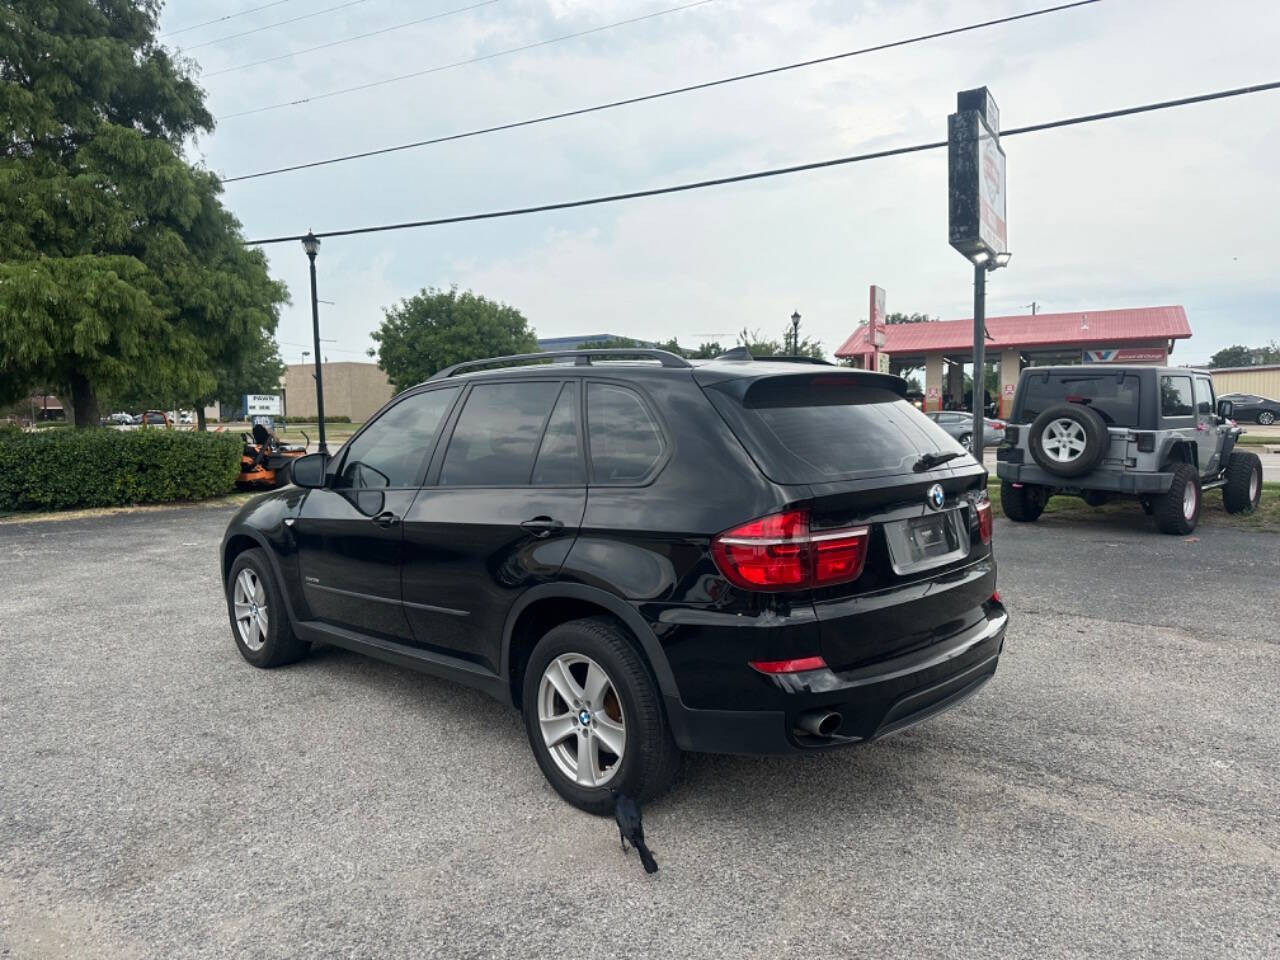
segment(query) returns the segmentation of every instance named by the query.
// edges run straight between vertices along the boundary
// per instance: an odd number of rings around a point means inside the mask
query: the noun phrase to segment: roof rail
[[[673,368],[692,368],[691,364],[684,358],[665,350],[650,348],[588,348],[590,349],[550,351],[497,357],[463,362],[445,368],[433,374],[428,381],[432,381],[452,377],[462,372],[492,365],[513,366],[521,362],[573,357],[577,366],[592,365],[591,357],[616,357],[658,360],[662,367]]]
[[[746,346],[737,346],[715,357],[716,360],[745,361],[749,361],[755,359]]]

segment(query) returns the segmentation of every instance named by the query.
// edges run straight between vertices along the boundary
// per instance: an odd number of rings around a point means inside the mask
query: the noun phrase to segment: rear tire
[[[1014,487],[1010,481],[1001,480],[1001,508],[1006,517],[1014,522],[1034,522],[1039,518],[1048,502],[1049,494],[1048,489],[1037,485],[1024,484],[1020,487]]]
[[[645,661],[619,623],[605,616],[568,622],[550,630],[536,645],[526,666],[522,687],[522,709],[530,745],[539,767],[554,789],[573,806],[600,817],[614,810],[614,789],[643,803],[667,790],[675,779],[681,757],[665,717],[660,690]],[[621,755],[609,749],[609,741],[621,733]],[[603,674],[605,685],[594,698],[590,691],[601,683],[594,669]],[[577,760],[585,755],[589,762],[584,773]],[[562,664],[568,669],[568,678],[556,671]],[[576,719],[584,714],[590,718],[586,726]]]
[[[295,662],[303,658],[310,651],[310,644],[295,636],[283,598],[265,551],[259,548],[243,551],[234,561],[226,585],[226,596],[233,637],[243,658],[258,668],[272,668]]]
[[[1237,451],[1230,454],[1225,472],[1225,484],[1223,488],[1223,501],[1225,510],[1231,514],[1249,514],[1255,509],[1260,499],[1262,483],[1262,466],[1260,458],[1256,454]]]
[[[1196,527],[1201,509],[1202,497],[1196,468],[1188,464],[1181,464],[1176,467],[1170,489],[1165,495],[1155,500],[1153,504],[1153,512],[1157,527],[1163,533],[1173,535],[1189,535]]]
[[[1082,493],[1082,498],[1087,505],[1097,508],[1102,506],[1109,502],[1109,498],[1107,493],[1103,491],[1093,490],[1089,490]]]

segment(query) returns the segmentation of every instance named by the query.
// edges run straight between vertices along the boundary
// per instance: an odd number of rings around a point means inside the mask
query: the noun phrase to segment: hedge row
[[[62,509],[201,499],[231,491],[238,476],[243,445],[239,435],[156,430],[121,431],[99,428],[28,433],[14,430],[0,430],[0,510]]]

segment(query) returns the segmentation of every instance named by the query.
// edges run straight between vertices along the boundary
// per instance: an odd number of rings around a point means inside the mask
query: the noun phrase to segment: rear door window
[[[1161,414],[1165,418],[1190,417],[1195,415],[1191,378],[1180,376],[1161,376],[1160,383]]]
[[[552,485],[581,484],[585,482],[585,473],[579,441],[577,426],[577,384],[565,383],[546,427],[535,465],[532,480],[533,485]]]
[[[859,384],[856,376],[838,375],[773,377],[752,382],[739,399],[743,383],[732,381],[710,387],[706,393],[767,476],[779,483],[812,483],[909,473],[923,453],[960,452],[958,444],[940,427],[903,398],[889,390]]]
[[[589,448],[593,482],[599,484],[626,484],[643,481],[663,457],[666,447],[662,431],[642,400],[634,391],[614,384],[593,382],[588,385],[587,410]]]
[[[557,381],[476,384],[470,391],[451,437],[438,481],[440,485],[479,486],[508,486],[529,484],[536,454],[561,386]]]
[[[1109,426],[1138,427],[1140,382],[1138,376],[1130,374],[1082,372],[1031,374],[1024,383],[1022,405],[1022,420],[1029,423],[1050,407],[1065,403],[1081,403],[1096,411]]]

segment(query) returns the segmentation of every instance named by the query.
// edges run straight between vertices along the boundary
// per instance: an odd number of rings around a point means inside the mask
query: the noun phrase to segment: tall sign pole
[[[970,260],[974,268],[974,325],[971,450],[981,464],[985,430],[985,289],[987,272],[1007,265],[1010,258],[1007,241],[1005,159],[999,140],[999,111],[988,89],[982,87],[957,94],[957,112],[948,117],[949,243]]]
[[[872,284],[869,291],[869,308],[868,341],[871,348],[871,362],[870,369],[878,371],[880,367],[880,348],[884,345],[885,339],[884,328],[885,314],[885,293],[884,289]]]

